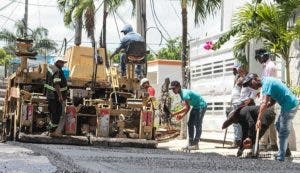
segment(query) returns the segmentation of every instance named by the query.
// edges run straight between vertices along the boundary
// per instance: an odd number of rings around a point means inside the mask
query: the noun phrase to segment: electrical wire
[[[181,22],[181,18],[176,10],[176,8],[175,8],[173,3],[171,3],[173,2],[169,0],[169,2],[176,15],[179,20],[179,22]]]
[[[2,25],[0,29],[2,30],[4,26],[5,26],[7,22],[11,17],[16,10],[18,8],[19,4],[16,4],[15,8],[14,8],[6,19],[4,23]]]
[[[41,18],[40,15],[41,17],[40,12],[40,6],[38,6],[38,14],[39,26],[41,26]],[[37,0],[37,4],[39,4],[39,0]]]
[[[55,8],[53,7],[57,8],[57,5],[50,5],[42,4],[28,3],[28,5],[33,6],[47,7],[50,7]],[[25,2],[18,1],[12,0],[10,0],[10,1],[21,4],[25,4]]]
[[[113,12],[113,15],[115,23],[116,26],[119,39],[121,41],[120,33],[119,30],[118,26],[115,15],[115,12]]]
[[[154,4],[154,0],[150,0],[151,9],[152,13],[154,16],[154,17],[157,21],[166,34],[168,35],[169,39],[171,39],[171,37],[167,30],[165,28],[160,21],[156,13]]]
[[[0,7],[0,11],[1,11],[8,7],[15,2],[13,1],[11,2],[10,2],[2,7],[1,9]]]

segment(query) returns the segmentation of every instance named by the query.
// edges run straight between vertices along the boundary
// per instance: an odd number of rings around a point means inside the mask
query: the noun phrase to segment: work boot
[[[291,153],[290,149],[288,147],[285,154],[285,157],[291,157],[292,154]]]
[[[292,155],[290,150],[288,147],[285,154],[285,157],[292,157],[290,156]],[[277,155],[279,154],[274,154],[274,156],[275,160],[280,161],[284,161],[284,158],[281,158]]]
[[[199,145],[198,144],[194,144],[196,145],[188,146],[188,150],[199,150]]]

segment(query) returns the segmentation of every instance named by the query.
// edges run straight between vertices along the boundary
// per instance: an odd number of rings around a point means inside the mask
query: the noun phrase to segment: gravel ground
[[[28,148],[39,154],[44,155],[49,158],[50,162],[57,167],[57,172],[107,172],[112,173],[139,172],[143,173],[154,172],[172,173],[193,172],[273,172],[300,172],[300,164],[294,163],[288,161],[284,162],[280,162],[271,160],[253,159],[241,159],[234,157],[223,156],[216,153],[187,153],[175,151],[170,151],[166,149],[150,149],[128,148],[107,148],[101,147],[97,148],[86,146],[51,145],[16,143],[13,144]]]

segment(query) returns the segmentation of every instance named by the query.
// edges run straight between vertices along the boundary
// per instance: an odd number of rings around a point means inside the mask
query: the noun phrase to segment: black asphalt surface
[[[82,172],[125,173],[137,172],[146,173],[150,172],[175,173],[214,172],[268,172],[273,173],[278,172],[289,173],[291,172],[300,173],[300,164],[289,161],[282,162],[270,160],[255,159],[247,158],[237,158],[233,156],[223,156],[217,153],[186,153],[178,151],[170,151],[166,149],[153,149],[131,148],[116,148],[101,147],[97,148],[89,146],[54,145],[19,143],[14,143],[12,144],[28,148],[34,151],[35,153],[47,156],[53,165],[57,166],[57,172]]]

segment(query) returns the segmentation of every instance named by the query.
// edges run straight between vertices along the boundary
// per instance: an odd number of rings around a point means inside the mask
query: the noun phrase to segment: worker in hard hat
[[[136,41],[144,42],[144,38],[138,33],[134,32],[132,26],[128,24],[124,26],[124,27],[121,31],[124,35],[118,48],[114,51],[110,57],[110,59],[118,53],[123,49],[127,49],[127,48],[131,42]],[[126,59],[126,55],[125,53],[121,53],[120,59],[121,73],[122,76],[126,76],[126,65],[125,61]],[[137,65],[137,66],[135,70],[136,75],[137,73],[137,76],[141,76],[141,65]]]
[[[44,86],[46,90],[46,95],[48,103],[48,109],[50,113],[52,127],[56,127],[57,126],[56,130],[52,133],[49,135],[54,137],[58,136],[61,136],[65,121],[65,117],[61,115],[64,111],[65,105],[65,101],[67,97],[67,81],[65,77],[64,73],[62,69],[64,65],[67,61],[62,57],[58,56],[55,60],[55,61],[54,65],[48,65],[47,69],[46,78],[46,82]]]
[[[140,85],[143,89],[147,90],[149,97],[154,97],[155,95],[155,90],[150,84],[149,80],[147,78],[143,78],[140,83]]]

